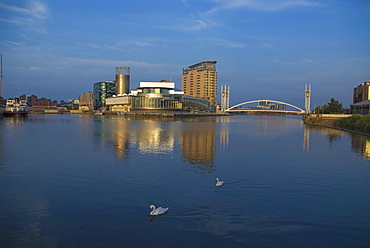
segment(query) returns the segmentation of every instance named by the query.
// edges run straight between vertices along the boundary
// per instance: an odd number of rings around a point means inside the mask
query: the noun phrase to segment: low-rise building
[[[351,107],[351,113],[354,114],[366,115],[370,114],[370,100],[365,100],[367,101],[364,101],[352,104]]]
[[[93,92],[90,92],[86,93],[82,93],[79,97],[79,105],[81,109],[88,110],[92,110],[94,109],[93,104]]]

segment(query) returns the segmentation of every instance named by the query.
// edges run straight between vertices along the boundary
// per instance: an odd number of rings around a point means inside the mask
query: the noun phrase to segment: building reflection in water
[[[175,144],[178,139],[180,143],[180,148],[183,160],[188,162],[193,170],[197,172],[212,172],[216,169],[214,163],[216,152],[216,121],[201,122],[189,120],[187,121],[187,128],[183,129],[181,123],[185,120],[179,121],[172,119],[165,121],[159,121],[153,118],[141,119],[129,118],[113,117],[109,119],[116,119],[112,122],[102,120],[101,133],[102,142],[101,145],[106,145],[113,142],[115,151],[116,158],[121,159],[129,159],[130,150],[136,148],[139,153],[146,154],[171,154],[175,149]],[[225,132],[221,135],[228,140],[228,132]],[[105,125],[113,125],[108,127]],[[111,132],[111,134],[104,133]],[[178,137],[175,135],[181,135]]]
[[[169,130],[168,129],[169,124],[164,127],[161,126],[161,122],[155,121],[146,121],[141,123],[143,128],[138,129],[137,135],[133,137],[133,141],[138,146],[139,152],[144,153],[157,153],[155,154],[164,153],[171,153],[174,149],[175,138],[174,137],[174,133]]]
[[[353,135],[352,138],[352,151],[359,154],[364,158],[362,159],[370,160],[370,138],[360,138],[359,135]]]
[[[182,158],[188,161],[197,172],[208,173],[214,172],[215,168],[214,162],[216,154],[216,122],[194,122],[193,128],[185,130],[182,132],[181,142],[181,146]]]
[[[103,118],[94,122],[95,136],[98,142],[99,146],[108,148],[108,150],[114,150],[116,159],[125,161],[129,159],[130,155],[130,134],[131,122],[126,120],[122,118],[113,117],[111,118]],[[109,120],[114,119],[114,122]]]
[[[185,120],[177,121],[173,118],[166,121],[148,118],[149,119],[140,119],[116,117],[112,117],[115,121],[102,120],[99,135],[104,146],[108,145],[114,147],[116,159],[128,160],[133,149],[137,149],[138,152],[144,154],[169,154],[174,152],[177,140],[179,141],[182,159],[189,164],[190,168],[194,171],[204,173],[210,173],[215,171],[215,164],[217,135],[219,135],[220,148],[224,150],[229,146],[229,126],[230,118],[220,118],[216,120],[210,119],[204,120]],[[309,153],[310,149],[310,135],[314,131],[327,135],[328,140],[331,144],[336,141],[346,134],[351,136],[352,142],[352,150],[356,153],[361,155],[365,159],[370,159],[370,138],[364,136],[352,134],[333,129],[304,125],[303,140],[303,152]],[[250,134],[259,136],[277,136],[291,127],[297,127],[297,122],[286,122],[285,118],[279,119],[260,118],[246,121],[259,122],[255,130],[251,130]],[[184,128],[183,122],[186,122],[186,127]],[[236,119],[231,121],[240,121]],[[244,122],[247,120],[240,120]]]
[[[130,151],[130,140],[129,133],[126,131],[129,130],[130,122],[122,120],[117,120],[116,124],[116,128],[114,129],[114,133],[115,141],[114,139],[115,154],[117,159],[122,159],[127,160],[129,159]]]

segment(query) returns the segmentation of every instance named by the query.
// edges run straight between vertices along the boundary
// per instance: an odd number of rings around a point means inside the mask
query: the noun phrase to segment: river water
[[[370,138],[332,129],[304,126],[300,117],[276,117],[244,116],[168,119],[65,115],[32,115],[25,119],[3,118],[0,123],[0,247],[7,247],[363,247],[370,247]],[[170,208],[166,214],[153,217],[149,215],[151,204]],[[216,188],[216,176],[224,181],[224,186]]]

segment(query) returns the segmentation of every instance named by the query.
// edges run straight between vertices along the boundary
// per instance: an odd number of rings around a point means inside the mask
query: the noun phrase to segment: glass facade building
[[[182,103],[178,100],[174,99],[158,98],[149,98],[145,96],[138,96],[133,98],[132,103],[132,109],[141,109],[170,110],[182,110]]]
[[[131,102],[133,111],[134,110],[182,110],[182,104],[180,100],[182,95],[182,91],[179,95],[174,88],[174,83],[165,81],[166,82],[141,82],[140,85],[141,87],[137,88],[136,96],[133,96]]]
[[[111,81],[106,81],[102,82],[99,82],[94,84],[94,108],[97,109],[105,109],[106,107],[106,98],[111,97],[114,95],[115,95],[116,86],[115,82]]]
[[[187,96],[183,95],[185,96],[182,96],[181,101],[182,102],[185,109],[186,110],[193,110],[206,111],[210,111],[212,112],[216,110],[216,106],[208,101],[208,99],[199,97]]]

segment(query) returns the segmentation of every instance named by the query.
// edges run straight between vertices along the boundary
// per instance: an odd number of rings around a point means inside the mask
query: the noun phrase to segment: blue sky
[[[138,87],[140,81],[156,81],[173,78],[177,88],[181,89],[181,76],[183,68],[204,60],[217,60],[218,85],[228,85],[231,89],[230,104],[234,105],[248,100],[265,99],[279,100],[304,107],[304,84],[312,84],[312,107],[327,103],[333,97],[347,107],[352,103],[353,88],[370,79],[370,1],[366,0],[155,0],[106,0],[102,1],[86,0],[0,0],[0,51],[3,55],[3,72],[4,76],[3,97],[8,98],[17,94],[33,94],[59,101],[77,97],[81,93],[91,91],[95,82],[115,79],[115,66],[129,66],[131,70],[131,89]]]

